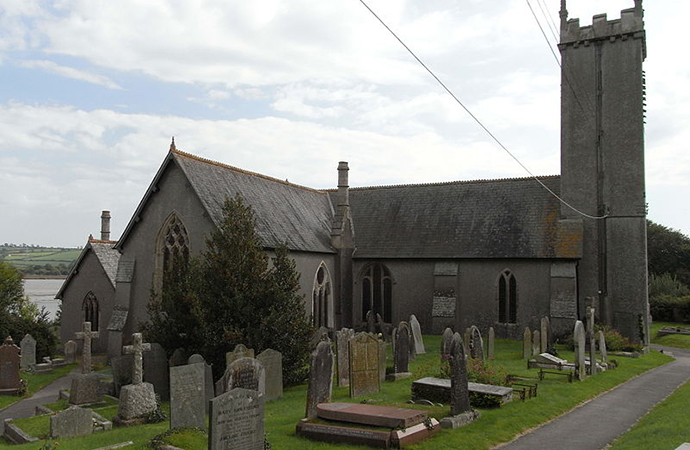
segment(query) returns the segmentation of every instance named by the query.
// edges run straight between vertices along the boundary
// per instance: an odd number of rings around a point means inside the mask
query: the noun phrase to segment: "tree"
[[[149,306],[150,320],[141,327],[150,342],[158,342],[171,352],[176,348],[183,347],[189,352],[199,352],[217,368],[225,368],[225,354],[240,343],[259,352],[269,348],[282,352],[284,381],[287,386],[304,380],[309,353],[309,341],[313,331],[305,313],[303,297],[299,295],[299,276],[286,248],[278,248],[272,266],[256,232],[256,220],[250,207],[238,196],[233,199],[227,199],[224,205],[222,223],[206,238],[206,249],[196,258],[176,260],[165,274],[162,291],[152,296]],[[216,369],[215,375],[218,379],[223,372]]]
[[[648,260],[648,267],[650,275],[660,276],[664,274],[670,274],[686,286],[690,287],[690,238],[678,231],[653,222],[648,220],[647,224]]]

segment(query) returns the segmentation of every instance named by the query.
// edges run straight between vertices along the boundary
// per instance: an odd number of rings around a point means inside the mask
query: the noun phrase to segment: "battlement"
[[[619,37],[626,39],[631,36],[637,38],[644,38],[644,28],[642,0],[635,0],[635,6],[621,11],[621,19],[607,20],[607,14],[600,14],[593,16],[593,25],[581,26],[579,18],[567,19],[567,11],[563,8],[561,12],[561,45],[576,44],[582,42],[609,39],[615,39]]]

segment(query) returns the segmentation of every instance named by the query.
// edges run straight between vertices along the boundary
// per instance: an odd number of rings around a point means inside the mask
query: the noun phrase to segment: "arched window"
[[[366,320],[366,314],[370,309],[374,314],[379,313],[386,323],[392,323],[392,279],[389,271],[384,265],[376,263],[366,268],[362,276],[362,321]]]
[[[89,291],[85,297],[82,304],[83,318],[83,322],[90,322],[92,331],[99,331],[99,306],[97,298],[93,292]]]
[[[498,282],[499,317],[499,323],[517,323],[517,293],[516,278],[509,270],[505,270],[500,276]]]
[[[154,274],[154,285],[157,291],[162,287],[163,278],[163,274],[167,271],[171,270],[176,263],[188,261],[190,251],[188,234],[186,228],[177,214],[173,212],[168,218],[160,230],[156,247],[156,268]]]
[[[329,327],[333,326],[332,314],[333,313],[330,276],[324,263],[321,263],[315,275],[312,299],[312,319],[314,327],[320,327],[322,326]]]

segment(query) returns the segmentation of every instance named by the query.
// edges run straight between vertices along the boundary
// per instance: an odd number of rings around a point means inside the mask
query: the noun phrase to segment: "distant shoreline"
[[[24,274],[23,279],[66,279],[67,275],[25,275]]]

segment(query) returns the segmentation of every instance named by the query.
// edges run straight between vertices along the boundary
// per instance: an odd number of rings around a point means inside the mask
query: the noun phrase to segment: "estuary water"
[[[59,300],[55,299],[55,296],[64,282],[64,279],[24,279],[24,291],[25,293],[33,303],[37,304],[39,309],[44,306],[49,313],[49,319],[52,320],[56,317],[56,313],[58,309]]]

